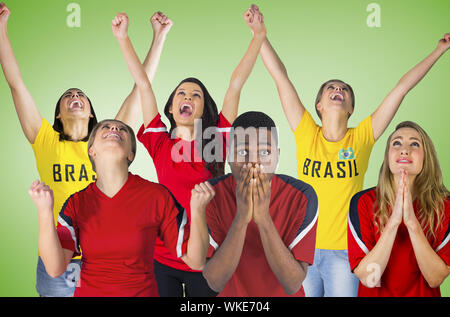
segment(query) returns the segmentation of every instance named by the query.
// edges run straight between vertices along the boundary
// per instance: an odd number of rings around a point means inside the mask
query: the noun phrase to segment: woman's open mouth
[[[104,138],[111,138],[115,139],[122,140],[122,138],[118,132],[112,131],[106,134]]]
[[[188,117],[192,115],[193,113],[193,108],[191,104],[187,103],[183,103],[180,108],[180,115],[183,117]]]
[[[72,101],[69,105],[69,110],[74,110],[83,109],[83,102],[80,100],[76,100]]]
[[[330,95],[330,99],[334,101],[338,101],[342,102],[344,101],[344,97],[342,93],[338,92],[335,92]]]

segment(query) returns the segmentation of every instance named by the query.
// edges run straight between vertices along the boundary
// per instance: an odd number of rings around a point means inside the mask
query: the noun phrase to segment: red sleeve
[[[435,248],[436,253],[440,256],[447,265],[450,265],[450,200],[448,197],[445,202],[444,219],[443,224],[439,228],[436,236],[438,237],[439,245]]]
[[[223,116],[222,112],[220,112],[218,121],[217,125],[217,129],[221,134],[223,146],[223,157],[224,161],[226,160],[227,146],[228,148],[229,141],[229,137],[231,129],[231,125],[229,121]]]
[[[373,210],[372,212],[374,198],[369,196],[368,190],[357,193],[351,200],[349,213],[347,234],[348,240],[348,252],[350,267],[352,272],[358,266],[360,262],[370,251],[376,245],[376,239],[375,235],[376,229],[373,220]],[[373,193],[374,189],[370,189]]]
[[[221,111],[219,114],[219,116],[217,126],[218,128],[225,129],[222,131],[226,132],[230,132],[230,129],[224,130],[227,128],[231,128],[231,124],[225,117],[222,113]]]
[[[74,194],[67,199],[62,208],[60,212],[58,217],[57,232],[62,248],[70,250],[74,252],[74,256],[78,256],[81,255],[79,245],[79,232],[76,220],[74,204]]]
[[[167,189],[161,192],[164,195],[158,209],[163,211],[161,225],[160,223],[159,237],[170,251],[179,258],[187,252],[187,247],[189,236],[190,227],[186,211],[176,200],[170,192]]]
[[[218,219],[217,215],[216,198],[219,193],[220,192],[216,191],[216,195],[210,202],[207,206],[205,211],[206,215],[207,226],[208,226],[210,244],[207,253],[207,258],[211,258],[218,247],[222,244],[226,237],[226,231],[222,230],[223,225],[221,223]]]
[[[161,148],[162,145],[165,141],[171,139],[166,126],[162,121],[159,112],[155,117],[149,124],[147,127],[141,126],[137,134],[137,138],[145,147],[152,158],[155,159],[158,152],[157,150]]]
[[[313,189],[311,187],[311,192],[307,193],[307,202],[302,204],[302,209],[305,210],[305,215],[303,218],[303,220],[297,230],[295,238],[289,246],[289,248],[296,260],[308,263],[312,265],[314,261],[315,246],[316,240],[316,233],[318,214],[318,206],[317,197]]]

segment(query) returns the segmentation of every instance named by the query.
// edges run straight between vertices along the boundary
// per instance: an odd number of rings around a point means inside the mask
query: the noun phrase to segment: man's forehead
[[[266,145],[270,146],[274,143],[276,143],[275,136],[276,134],[276,128],[268,128],[264,127],[258,128],[252,127],[246,128],[239,127],[232,129],[232,140],[235,146],[243,146],[251,144]],[[275,129],[275,133],[272,133],[272,129],[274,129]]]

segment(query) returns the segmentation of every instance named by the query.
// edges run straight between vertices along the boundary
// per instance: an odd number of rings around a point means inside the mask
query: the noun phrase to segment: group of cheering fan
[[[314,106],[322,125],[317,125],[302,103],[284,65],[267,38],[264,16],[254,4],[242,16],[253,34],[249,46],[232,75],[220,111],[204,84],[196,78],[186,78],[176,86],[165,104],[164,113],[171,125],[169,130],[161,119],[152,85],[165,40],[174,22],[158,11],[150,19],[153,30],[153,42],[143,64],[138,58],[128,35],[129,17],[119,12],[112,21],[112,32],[118,43],[135,84],[114,118],[98,122],[90,99],[79,88],[70,88],[57,100],[53,126],[41,116],[23,80],[8,37],[7,28],[10,10],[0,3],[0,62],[13,99],[22,129],[33,149],[40,178],[32,183],[29,193],[38,210],[39,242],[36,289],[41,296],[374,296],[440,296],[439,287],[450,273],[450,200],[432,141],[418,124],[408,121],[399,123],[388,139],[377,186],[363,191],[364,178],[373,146],[388,126],[406,95],[425,75],[450,46],[450,33],[445,34],[431,53],[402,77],[373,113],[354,128],[348,128],[348,121],[356,107],[353,88],[342,80],[332,79],[320,86]],[[250,111],[237,115],[241,91],[259,56],[276,84],[282,107],[296,140],[298,178],[276,173],[280,153],[277,129],[274,121],[262,111]],[[156,184],[128,171],[136,155],[136,139],[144,145],[153,160],[158,179]],[[70,263],[81,266],[80,278],[71,282]],[[69,167],[79,175],[76,179],[55,173]],[[136,137],[133,130],[142,114],[143,120]],[[225,175],[225,161],[232,172]],[[207,129],[215,131],[208,139]]]

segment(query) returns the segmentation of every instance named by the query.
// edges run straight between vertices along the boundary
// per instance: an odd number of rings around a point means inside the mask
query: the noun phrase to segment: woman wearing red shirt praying
[[[449,192],[443,183],[442,174],[432,141],[422,128],[414,122],[405,121],[399,124],[389,138],[387,143],[384,161],[381,168],[377,187],[360,192],[353,197],[350,205],[348,239],[349,258],[351,269],[360,280],[358,296],[440,296],[440,286],[450,273],[450,205]]]

